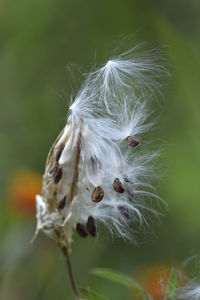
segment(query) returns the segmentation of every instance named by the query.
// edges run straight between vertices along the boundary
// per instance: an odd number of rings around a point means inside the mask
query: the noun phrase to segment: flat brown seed
[[[115,178],[114,182],[113,183],[113,187],[116,192],[120,193],[124,193],[125,190],[120,180],[118,179],[120,178]]]
[[[103,198],[104,197],[104,193],[103,189],[99,186],[95,187],[95,188],[92,193],[91,196],[92,201],[96,202],[100,202]]]
[[[64,209],[64,208],[66,204],[66,202],[67,196],[64,196],[57,204],[57,209],[61,210]]]
[[[57,164],[54,168],[53,172],[54,182],[55,184],[59,182],[62,177],[62,167],[61,167],[58,165]]]
[[[98,229],[97,224],[95,220],[92,216],[89,216],[87,223],[87,224],[86,228],[89,234],[94,237],[97,237]]]
[[[58,161],[59,160],[62,153],[64,149],[64,146],[66,145],[63,144],[62,143],[57,151],[55,157],[57,163]]]
[[[86,227],[80,223],[77,223],[76,228],[77,233],[82,237],[85,238],[89,235],[88,234]]]
[[[126,140],[129,146],[130,145],[132,147],[136,147],[139,143],[140,142],[131,136],[127,136],[126,139]]]

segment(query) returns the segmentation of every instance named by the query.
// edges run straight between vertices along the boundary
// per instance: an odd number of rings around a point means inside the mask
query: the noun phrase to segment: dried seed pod
[[[64,208],[66,204],[66,202],[67,196],[64,196],[57,204],[57,209],[60,210],[64,209]]]
[[[116,192],[120,193],[124,193],[125,190],[120,180],[118,179],[120,178],[115,178],[114,182],[113,183],[113,187]]]
[[[103,189],[99,186],[96,186],[91,195],[91,197],[92,201],[96,202],[100,202],[103,198],[104,197],[104,193]]]
[[[82,237],[85,238],[89,235],[88,234],[86,227],[80,223],[77,223],[76,228],[77,233]]]
[[[123,217],[128,218],[130,217],[130,213],[129,213],[128,209],[122,206],[118,206],[118,209]]]
[[[88,233],[94,237],[96,237],[98,232],[98,229],[97,224],[95,220],[92,216],[89,216],[87,223],[86,230],[87,228]]]
[[[50,172],[52,175],[54,179],[54,183],[56,184],[57,183],[61,180],[62,176],[62,167],[60,167],[57,163],[52,169]]]
[[[130,145],[132,147],[136,147],[139,143],[140,142],[131,136],[127,136],[126,139],[126,140],[129,146]]]
[[[63,151],[65,146],[64,144],[61,144],[58,150],[57,151],[55,156],[56,162],[58,162]]]

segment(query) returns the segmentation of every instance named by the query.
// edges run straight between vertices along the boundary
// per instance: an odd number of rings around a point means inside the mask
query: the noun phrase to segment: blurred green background
[[[98,240],[90,238],[83,240],[76,236],[73,246],[72,259],[75,276],[80,285],[85,287],[89,286],[113,299],[133,299],[130,293],[120,286],[91,276],[89,272],[92,267],[106,267],[116,269],[131,275],[135,273],[138,268],[159,262],[181,261],[193,254],[200,254],[200,177],[200,57],[200,0],[122,0],[99,1],[89,0],[59,0],[20,0],[16,1],[0,0],[0,92],[1,98],[0,121],[1,125],[0,138],[1,143],[0,152],[0,185],[0,299],[5,300],[73,299],[67,276],[65,264],[57,246],[40,233],[34,244],[29,244],[34,231],[35,222],[29,193],[33,193],[37,187],[39,175],[31,172],[43,173],[46,156],[53,141],[65,123],[67,110],[67,99],[78,89],[80,81],[80,72],[90,70],[93,65],[104,62],[114,46],[121,42],[121,37],[133,35],[135,43],[146,41],[165,48],[169,69],[172,75],[164,96],[165,100],[160,102],[158,110],[161,116],[156,136],[164,147],[162,177],[157,184],[160,196],[165,199],[169,207],[159,224],[155,220],[153,228],[138,238],[143,241],[137,246],[120,241],[112,240],[104,229]],[[28,185],[21,174],[25,171],[36,183]],[[73,72],[69,71],[70,64],[77,66]],[[27,208],[26,199],[30,202]]]

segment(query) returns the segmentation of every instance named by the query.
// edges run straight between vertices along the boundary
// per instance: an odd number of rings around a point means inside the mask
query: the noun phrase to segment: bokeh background
[[[164,92],[164,99],[159,104],[158,110],[161,117],[156,135],[164,149],[162,160],[161,178],[157,184],[160,196],[168,203],[168,210],[158,224],[155,219],[153,230],[141,234],[139,246],[111,239],[104,229],[98,240],[90,238],[83,240],[75,235],[75,241],[73,245],[72,260],[75,276],[79,284],[84,287],[89,286],[112,299],[134,299],[130,292],[122,287],[90,275],[90,269],[94,267],[106,267],[121,271],[137,278],[137,270],[153,270],[155,265],[168,265],[174,261],[178,263],[191,256],[200,252],[200,170],[200,0],[111,0],[107,1],[79,0],[28,0],[0,0],[0,129],[0,171],[0,299],[5,300],[29,299],[30,300],[73,299],[67,276],[65,262],[56,245],[41,234],[34,243],[30,244],[35,225],[34,210],[34,194],[40,191],[41,177],[49,148],[66,121],[67,101],[78,88],[80,81],[80,72],[89,71],[93,65],[104,62],[113,46],[117,46],[123,36],[133,36],[136,44],[140,42],[154,43],[158,47],[164,47],[168,63],[168,68],[172,75]]]

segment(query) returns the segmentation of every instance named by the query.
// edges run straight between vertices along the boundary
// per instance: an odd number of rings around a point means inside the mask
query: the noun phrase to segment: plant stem
[[[60,246],[60,248],[65,258],[67,266],[68,273],[70,281],[71,286],[75,297],[77,300],[84,300],[80,298],[76,285],[74,280],[70,258],[68,250],[66,246]]]

